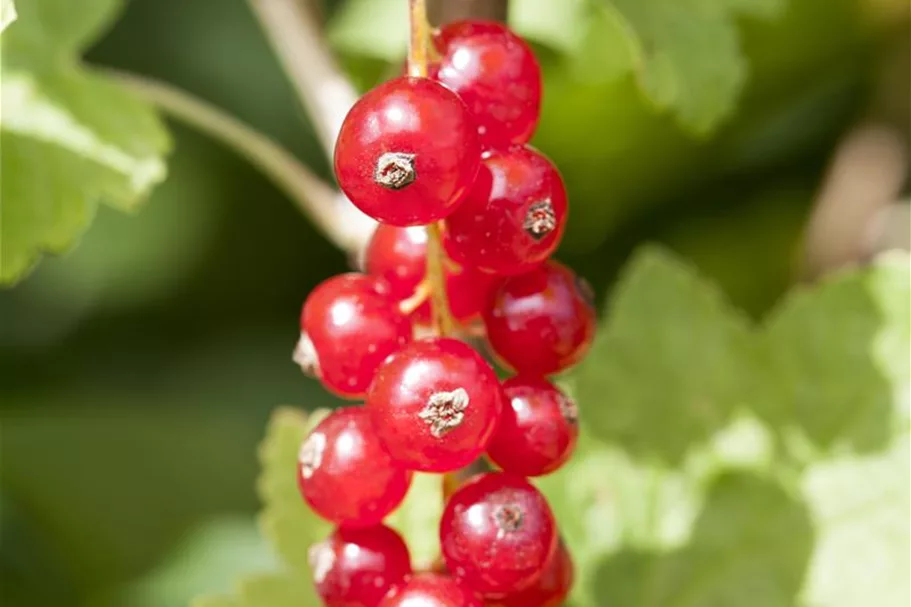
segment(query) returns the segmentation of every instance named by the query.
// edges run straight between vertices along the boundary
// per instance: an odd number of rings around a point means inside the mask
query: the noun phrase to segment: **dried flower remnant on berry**
[[[299,454],[299,461],[301,465],[301,473],[304,478],[308,479],[312,477],[314,472],[318,469],[322,462],[323,455],[327,443],[326,436],[320,432],[313,432],[302,445]]]
[[[313,377],[319,377],[320,371],[319,359],[312,341],[309,337],[306,332],[302,332],[294,350],[292,357],[293,361],[297,364],[306,375]]]
[[[552,204],[549,198],[529,206],[523,225],[523,229],[538,242],[557,228],[557,218]]]
[[[574,400],[564,395],[559,395],[558,400],[558,405],[561,413],[566,421],[573,424],[578,424],[578,408]]]
[[[582,276],[576,276],[576,287],[582,298],[589,307],[594,308],[595,306],[595,293],[590,283]]]
[[[415,154],[395,152],[388,152],[381,155],[377,161],[374,173],[374,181],[378,184],[392,190],[400,190],[415,181],[417,175],[414,164]]]
[[[521,509],[518,505],[512,504],[505,504],[497,508],[494,513],[494,518],[501,536],[507,533],[512,533],[521,529],[524,517]]]
[[[335,553],[328,540],[311,545],[308,551],[308,560],[313,576],[314,581],[318,584],[323,582],[335,563]]]
[[[469,403],[468,393],[462,388],[458,388],[450,392],[438,392],[431,395],[424,409],[419,412],[418,416],[427,423],[433,436],[439,438],[462,423]]]

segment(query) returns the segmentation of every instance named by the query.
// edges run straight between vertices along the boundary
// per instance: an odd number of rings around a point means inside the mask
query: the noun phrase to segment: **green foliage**
[[[12,0],[0,0],[0,33],[10,24],[15,20],[17,16],[15,6]]]
[[[683,126],[696,135],[704,135],[714,130],[732,114],[747,76],[746,60],[741,51],[737,20],[742,15],[767,18],[777,15],[784,8],[785,0],[682,0],[675,2],[659,0],[569,0],[562,2],[543,0],[512,0],[510,8],[510,22],[521,34],[557,49],[573,63],[582,67],[578,74],[597,80],[612,79],[629,72],[634,72],[646,97],[660,110],[672,112]],[[392,0],[348,0],[333,24],[332,41],[344,51],[394,61],[402,58],[407,38],[405,3]]]
[[[164,155],[170,147],[168,135],[152,110],[106,76],[79,64],[78,55],[111,20],[121,4],[116,0],[93,0],[89,2],[71,2],[67,0],[32,0],[18,4],[18,20],[2,35],[2,116],[0,120],[2,150],[2,198],[4,203],[0,212],[0,284],[19,280],[37,260],[42,251],[64,252],[89,224],[100,199],[122,210],[132,210],[165,175]]]
[[[416,473],[404,502],[399,507],[388,519],[387,524],[398,531],[405,540],[409,548],[413,563],[417,567],[430,567],[438,557],[440,548],[438,535],[435,531],[443,511],[443,502],[441,476],[432,474]],[[428,529],[435,532],[428,533]]]

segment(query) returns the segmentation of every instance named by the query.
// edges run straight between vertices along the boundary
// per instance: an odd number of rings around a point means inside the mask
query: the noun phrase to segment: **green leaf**
[[[78,64],[78,54],[115,15],[121,3],[113,0],[94,0],[76,3],[66,0],[35,0],[19,5],[19,19],[2,36],[2,139],[3,203],[0,214],[0,283],[11,283],[22,277],[44,251],[57,253],[67,249],[89,224],[99,200],[125,210],[132,210],[165,175],[163,156],[170,147],[168,136],[153,110],[107,77]]]
[[[428,568],[440,554],[439,535],[439,522],[444,506],[441,479],[439,475],[420,473],[415,473],[411,485],[404,501],[386,521],[386,524],[395,529],[402,535],[408,545],[414,568]]]
[[[16,19],[17,15],[15,6],[12,0],[0,0],[0,32],[1,32]]]
[[[577,397],[586,429],[606,441],[618,443],[634,455],[657,457],[667,462],[679,462],[692,446],[703,441],[727,424],[734,407],[745,402],[748,396],[743,390],[749,370],[750,332],[744,318],[727,304],[717,289],[701,280],[692,269],[659,249],[644,249],[630,264],[614,291],[613,299],[590,354],[570,375],[568,381]]]
[[[296,573],[287,572],[278,574],[268,574],[248,577],[239,582],[237,596],[223,596],[201,597],[192,601],[190,607],[318,607],[322,604],[316,597],[309,577],[302,577]]]
[[[295,479],[295,473],[300,447],[309,430],[318,423],[325,412],[315,412],[309,417],[301,410],[284,406],[274,412],[260,449],[261,474],[258,481],[258,491],[263,504],[261,524],[264,533],[287,565],[309,580],[310,574],[308,551],[311,544],[321,540],[328,534],[329,525],[313,513],[301,499]]]
[[[408,3],[400,0],[347,0],[339,10],[330,23],[327,34],[329,40],[336,49],[346,53],[374,57],[390,62],[401,61],[405,55],[409,33]]]
[[[767,322],[762,344],[765,366],[755,389],[758,410],[774,427],[798,427],[817,448],[831,449],[844,445],[861,452],[882,450],[899,427],[907,425],[911,331],[908,312],[911,307],[911,271],[906,253],[885,256],[868,268],[836,275],[811,288],[796,290],[773,312]]]

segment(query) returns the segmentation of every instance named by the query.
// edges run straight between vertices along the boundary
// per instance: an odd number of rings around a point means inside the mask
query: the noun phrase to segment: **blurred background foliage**
[[[254,531],[256,449],[269,413],[279,403],[312,409],[335,404],[314,382],[308,381],[290,361],[301,300],[317,282],[348,267],[347,262],[270,183],[242,160],[198,134],[173,124],[175,150],[169,160],[169,177],[137,215],[126,216],[103,207],[77,249],[44,263],[15,289],[0,292],[0,456],[0,571],[5,604],[17,607],[56,605],[176,607],[201,590],[224,590],[234,570],[268,570],[273,558]],[[591,20],[565,20],[564,38],[582,41],[570,52],[544,30],[536,39],[546,78],[545,108],[535,143],[560,166],[572,199],[572,218],[559,256],[588,277],[603,298],[633,247],[644,241],[664,242],[717,282],[735,304],[758,317],[796,280],[803,228],[835,143],[859,119],[873,117],[908,133],[908,9],[887,0],[789,0],[774,20],[748,16],[736,20],[750,77],[730,118],[708,136],[697,137],[645,100],[631,73],[611,78],[611,48],[595,33],[570,29]],[[161,78],[211,101],[278,140],[326,178],[330,168],[283,74],[244,0],[131,0],[113,28],[87,53],[88,61]],[[326,2],[326,19],[337,19],[332,37],[355,81],[365,88],[394,69],[375,43],[358,46],[346,32],[358,3]],[[574,2],[554,2],[547,11],[569,11]]]

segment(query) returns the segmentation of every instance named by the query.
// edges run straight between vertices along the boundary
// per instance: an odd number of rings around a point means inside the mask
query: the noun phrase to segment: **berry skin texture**
[[[506,597],[500,601],[496,607],[561,607],[571,591],[574,579],[574,565],[570,555],[563,542],[559,541],[556,550],[549,560],[541,577],[528,588]]]
[[[298,457],[298,486],[303,498],[318,515],[334,523],[351,527],[368,527],[379,523],[402,502],[411,482],[411,472],[394,465],[377,438],[368,412],[362,407],[345,407],[334,411],[317,425],[303,442]]]
[[[501,387],[493,370],[487,362],[468,345],[455,339],[434,337],[415,341],[386,360],[379,369],[367,395],[366,406],[372,417],[377,435],[396,464],[409,469],[434,472],[455,470],[473,461],[486,449],[502,411],[504,400]]]
[[[474,478],[457,490],[450,498],[445,508],[440,525],[441,548],[448,569],[457,578],[486,598],[497,599],[531,586],[542,574],[557,545],[556,524],[552,513],[543,495],[522,477],[503,473],[486,473]]]
[[[561,264],[551,261],[523,275],[512,277],[504,281],[483,314],[488,339],[491,347],[504,364],[523,374],[547,375],[563,370],[579,362],[588,350],[594,337],[596,318],[591,290],[587,283]]]
[[[315,588],[327,607],[377,607],[385,595],[392,587],[401,583],[411,572],[409,552],[402,538],[393,530],[383,525],[362,529],[338,528],[324,541],[311,546],[308,553]]]
[[[501,420],[488,448],[488,454],[492,461],[505,471],[527,477],[546,475],[558,469],[570,458],[578,437],[578,410],[573,401],[545,379],[534,376],[516,376],[504,382],[503,387],[506,398],[506,404]]]
[[[547,158],[531,147],[517,146],[507,150],[491,152],[485,159],[477,180],[466,200],[446,221],[444,244],[449,255],[459,264],[475,267],[483,271],[503,275],[513,275],[528,271],[544,262],[558,247],[566,225],[568,209],[566,190],[559,172]]]
[[[540,114],[542,87],[541,69],[530,47],[519,37],[502,24],[482,21],[462,21],[445,25],[435,37],[434,42],[442,58],[434,71],[435,78],[457,93],[475,116],[483,143],[488,147],[512,143],[519,144],[529,141],[537,125]]]
[[[337,142],[334,159],[335,170],[339,186],[355,205],[368,215],[382,222],[398,226],[422,225],[444,218],[461,202],[474,180],[479,167],[481,150],[474,119],[458,96],[437,82],[424,78],[399,77],[380,85],[363,96],[351,109],[343,122]]]
[[[402,585],[396,587],[389,593],[379,607],[484,607],[480,599],[470,590],[451,577],[433,573],[420,573],[412,576]]]
[[[404,346],[412,337],[411,322],[400,311],[387,283],[382,279],[354,273],[349,273],[336,276],[325,281],[312,291],[304,304],[301,315],[301,338],[295,351],[294,359],[306,373],[319,377],[326,388],[338,395],[349,398],[362,397],[370,383],[379,364],[390,354]]]

